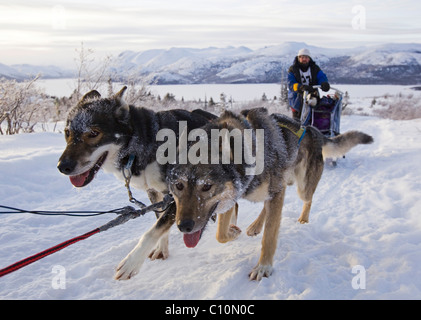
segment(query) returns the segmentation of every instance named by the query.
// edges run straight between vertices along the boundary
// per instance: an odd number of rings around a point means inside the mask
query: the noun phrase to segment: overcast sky
[[[75,49],[83,42],[85,47],[93,49],[98,56],[105,54],[117,55],[124,50],[141,51],[158,48],[185,47],[203,48],[207,47],[246,46],[254,49],[290,41],[305,42],[312,45],[336,48],[351,47],[381,43],[399,43],[406,42],[421,43],[421,2],[417,0],[398,1],[382,0],[361,1],[355,0],[342,1],[258,0],[133,0],[116,1],[100,0],[96,1],[0,0],[0,63],[9,64],[22,63],[67,65],[71,66],[75,57]]]

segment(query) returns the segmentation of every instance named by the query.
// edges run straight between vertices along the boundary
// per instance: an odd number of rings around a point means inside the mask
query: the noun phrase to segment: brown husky
[[[169,188],[176,202],[176,212],[175,221],[180,231],[184,232],[184,241],[187,247],[196,247],[210,218],[218,214],[217,240],[223,243],[236,239],[242,231],[235,225],[237,216],[237,200],[242,198],[255,202],[264,202],[264,207],[258,218],[248,228],[246,233],[250,236],[257,235],[264,228],[260,259],[249,275],[251,280],[258,280],[271,275],[286,187],[296,182],[298,194],[304,203],[298,222],[307,223],[314,193],[323,171],[324,165],[323,158],[341,156],[357,145],[372,143],[374,138],[361,132],[353,131],[328,139],[313,127],[307,127],[304,135],[299,138],[300,124],[285,116],[277,114],[269,115],[265,109],[252,109],[239,116],[227,111],[219,118],[202,127],[203,132],[197,134],[198,139],[189,139],[188,151],[179,150],[179,155],[185,151],[194,158],[184,164],[176,163],[168,166],[167,177]],[[144,235],[139,243],[118,267],[117,278],[126,279],[137,273],[149,250],[160,237],[167,233],[174,220],[165,218],[165,213],[150,230]],[[226,132],[214,138],[212,132]],[[240,144],[240,153],[235,149]],[[199,154],[206,150],[208,155]],[[214,159],[223,159],[216,163]],[[211,143],[217,144],[216,148]]]

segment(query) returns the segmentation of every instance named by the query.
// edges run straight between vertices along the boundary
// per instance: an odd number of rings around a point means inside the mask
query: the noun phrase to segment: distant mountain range
[[[33,78],[39,74],[41,75],[43,79],[68,78],[74,77],[75,73],[74,71],[68,70],[55,66],[41,66],[25,64],[13,65],[9,66],[0,63],[0,78],[15,79],[19,81],[30,78]]]
[[[312,57],[328,76],[330,82],[345,84],[391,84],[412,85],[421,83],[421,44],[389,44],[367,47],[360,47],[349,49],[335,49],[312,46],[297,42],[289,42],[276,46],[270,46],[255,50],[244,47],[231,47],[221,48],[211,47],[202,49],[186,48],[157,49],[137,52],[131,51],[124,51],[113,59],[110,70],[116,79],[124,81],[128,78],[143,77],[157,84],[194,84],[217,83],[279,83],[282,76],[286,77],[287,70],[300,48],[306,47],[310,49]],[[59,78],[72,77],[74,72],[63,70],[55,66],[41,67],[26,65],[19,65],[7,66],[0,64],[0,77],[23,79],[29,74],[34,75],[40,73],[46,78]]]

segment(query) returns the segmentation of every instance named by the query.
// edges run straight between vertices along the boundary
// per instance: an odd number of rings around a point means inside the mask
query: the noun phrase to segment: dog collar
[[[127,164],[122,169],[122,173],[125,180],[125,186],[128,192],[129,200],[130,202],[135,204],[139,206],[141,208],[145,208],[146,206],[145,204],[133,197],[130,187],[130,182],[132,175],[132,171],[131,169],[135,159],[135,155],[130,153],[129,158]]]
[[[128,161],[125,167],[126,170],[131,170],[133,164],[135,159],[135,155],[134,154],[130,154],[129,157]]]

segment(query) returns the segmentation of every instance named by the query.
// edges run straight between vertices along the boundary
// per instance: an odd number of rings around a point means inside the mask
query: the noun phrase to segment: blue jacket
[[[298,57],[296,57],[293,64],[288,71],[288,78],[287,82],[288,86],[288,99],[290,107],[297,111],[301,111],[303,97],[299,90],[302,85],[301,82],[301,77],[300,75]],[[311,70],[311,81],[310,85],[320,85],[324,82],[328,82],[328,78],[325,74],[315,62],[310,58],[309,67]]]

